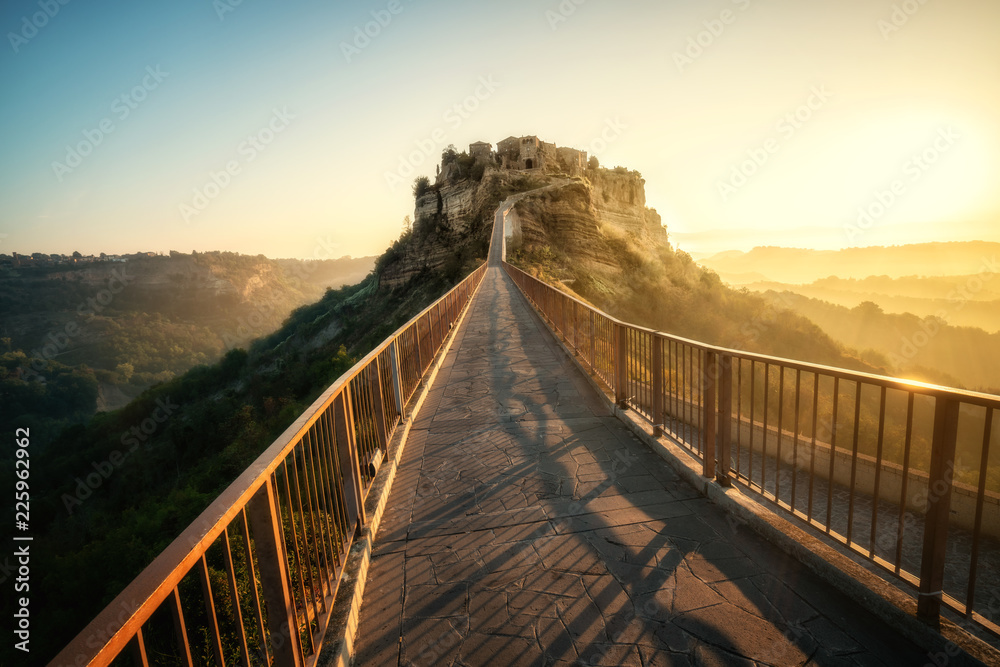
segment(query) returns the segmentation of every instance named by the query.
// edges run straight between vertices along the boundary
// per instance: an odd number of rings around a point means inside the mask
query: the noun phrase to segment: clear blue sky
[[[659,209],[675,242],[694,252],[765,244],[822,247],[999,237],[1000,220],[1000,45],[1000,3],[988,0],[911,3],[915,13],[892,15],[900,0],[817,2],[762,0],[583,2],[406,0],[365,2],[179,0],[163,3],[70,0],[66,5],[34,1],[7,1],[0,11],[0,84],[0,252],[117,252],[215,249],[298,257],[375,254],[388,246],[413,206],[408,186],[419,173],[432,176],[442,148],[526,134],[595,152],[605,165],[622,164],[645,174],[650,205]],[[354,42],[365,29],[376,36]]]

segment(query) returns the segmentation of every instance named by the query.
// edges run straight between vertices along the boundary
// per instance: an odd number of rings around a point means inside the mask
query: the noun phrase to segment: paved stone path
[[[488,272],[411,430],[376,541],[361,610],[356,659],[357,665],[797,665],[923,665],[926,661],[910,643],[747,528],[741,526],[691,488],[614,417],[578,369],[563,353],[498,264],[503,213],[514,197],[499,208]]]
[[[923,664],[926,660],[905,640],[745,527],[739,526],[683,482],[610,414],[586,380],[558,348],[501,269],[492,266],[412,428],[376,542],[361,611],[357,659],[359,665],[556,665],[567,664],[652,665]]]

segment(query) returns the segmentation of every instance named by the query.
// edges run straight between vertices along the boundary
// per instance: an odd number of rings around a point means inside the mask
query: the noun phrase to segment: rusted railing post
[[[579,328],[578,323],[577,302],[573,299],[572,304],[573,337],[573,348],[575,352],[579,353],[579,339],[578,332]]]
[[[718,374],[718,441],[716,481],[722,486],[731,486],[730,469],[731,460],[732,398],[732,357],[727,354],[721,354],[717,360]]]
[[[198,568],[208,627],[208,633],[216,663],[225,666],[221,637],[212,588],[207,560],[203,553]]]
[[[397,412],[402,420],[404,417],[404,403],[402,383],[402,377],[399,356],[398,345],[399,337],[389,345],[391,371]]]
[[[596,328],[595,321],[595,313],[593,310],[589,310],[589,330],[590,334],[589,341],[589,361],[591,370],[594,370],[596,361],[596,337],[595,332]]]
[[[568,335],[566,315],[566,304],[568,300],[564,294],[560,293],[557,296],[560,302],[560,325],[563,341],[568,343]]]
[[[615,349],[614,360],[615,366],[614,371],[614,383],[615,401],[622,408],[627,408],[627,351],[627,326],[616,323],[614,326],[614,333]]]
[[[918,618],[937,627],[940,619],[951,498],[960,403],[938,395],[936,402],[927,495],[927,508],[926,512],[918,598]]]
[[[386,414],[385,409],[381,378],[381,365],[377,355],[368,369],[370,387],[374,405],[374,415],[376,422],[376,436],[379,448],[384,452],[387,452],[389,420]]]
[[[434,323],[433,334],[431,338],[431,345],[428,363],[432,360],[443,336],[443,317],[441,304],[439,303],[433,307],[432,312],[434,319]]]
[[[359,459],[357,451],[349,393],[346,388],[336,396],[333,403],[337,450],[343,476],[345,501],[348,520],[354,530],[359,531],[365,522],[365,516],[363,500],[363,486],[361,476]]]
[[[264,599],[267,605],[267,621],[270,633],[270,642],[276,665],[284,667],[301,667],[303,663],[294,601],[290,590],[286,559],[282,547],[281,520],[270,477],[256,493],[247,506],[247,514],[253,534],[254,548],[257,556],[258,568]]]
[[[651,362],[652,384],[652,398],[651,415],[653,423],[653,436],[658,437],[663,435],[663,356],[662,339],[654,333],[652,337]]]
[[[707,478],[714,478],[716,473],[716,395],[716,379],[718,372],[716,365],[716,355],[714,351],[706,350],[701,382],[701,406],[703,466],[703,476]]]
[[[145,667],[149,664],[148,657],[143,634],[141,627],[129,644],[130,650],[134,663]]]
[[[415,350],[417,365],[417,382],[419,386],[423,386],[423,371],[424,371],[422,358],[423,356],[421,348],[422,344],[420,333],[420,318],[413,324],[415,344],[414,346]]]
[[[168,603],[176,640],[177,640],[180,653],[184,665],[191,667],[193,661],[183,611],[179,590],[175,587],[172,592],[170,601]]]

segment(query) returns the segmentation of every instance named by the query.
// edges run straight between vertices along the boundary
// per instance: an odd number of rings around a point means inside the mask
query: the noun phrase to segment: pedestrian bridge
[[[55,659],[52,664],[311,665],[339,664],[408,665],[926,664],[972,664],[1000,659],[992,645],[1000,602],[1000,505],[989,475],[997,398],[719,348],[621,323],[504,263],[506,201],[498,211],[489,261],[343,375]],[[975,454],[981,475],[956,474],[957,463]]]

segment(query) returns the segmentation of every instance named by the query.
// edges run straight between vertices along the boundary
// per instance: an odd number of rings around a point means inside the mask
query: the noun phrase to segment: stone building
[[[578,173],[587,168],[588,156],[586,151],[580,151],[572,148],[564,147],[558,147],[557,152],[560,163],[572,174]]]
[[[532,135],[521,137],[508,137],[497,144],[496,159],[503,169],[522,170],[567,171],[573,175],[587,168],[587,152],[569,148],[558,147],[553,143],[545,142]],[[470,148],[474,147],[480,144],[473,144]]]
[[[493,155],[492,144],[487,142],[477,142],[470,144],[469,155],[477,160],[483,160],[487,161],[491,160]]]

